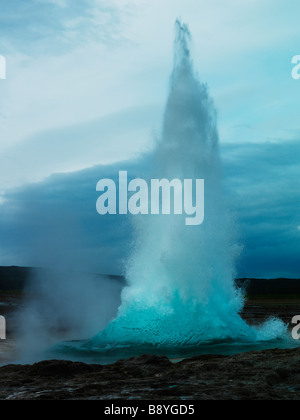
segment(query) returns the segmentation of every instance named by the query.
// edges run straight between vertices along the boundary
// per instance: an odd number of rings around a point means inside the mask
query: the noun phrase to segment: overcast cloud
[[[240,264],[240,274],[251,276],[299,276],[299,171],[300,133],[299,110],[300,82],[292,79],[292,56],[299,54],[299,2],[295,0],[213,0],[209,2],[202,0],[35,0],[9,2],[0,0],[0,53],[7,57],[7,79],[0,82],[0,264],[42,265],[34,251],[55,231],[74,231],[74,250],[91,270],[106,272],[121,271],[132,238],[129,220],[99,219],[95,211],[95,184],[103,176],[108,177],[124,167],[119,162],[130,161],[133,177],[146,163],[144,153],[150,152],[161,124],[172,65],[173,24],[179,16],[189,24],[193,37],[193,56],[200,78],[208,84],[218,110],[221,147],[225,170],[225,184],[240,226],[241,238],[245,248]]]

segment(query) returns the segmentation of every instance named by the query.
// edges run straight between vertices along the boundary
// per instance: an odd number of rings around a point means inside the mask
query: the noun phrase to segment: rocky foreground
[[[75,400],[80,399],[101,400],[116,399],[157,400],[164,401],[184,399],[182,400],[300,400],[300,349],[295,350],[272,350],[242,354],[231,357],[215,356],[202,356],[173,363],[165,357],[151,356],[143,356],[125,361],[120,361],[111,366],[89,365],[64,361],[46,361],[30,366],[11,365],[0,368],[0,400]],[[261,295],[256,295],[255,282],[251,285],[254,296],[249,297],[241,316],[251,325],[256,325],[275,315],[291,326],[291,319],[300,312],[300,294],[296,293],[300,284],[299,280],[293,283],[277,280],[272,283],[277,293],[269,296],[269,290],[260,290]],[[14,359],[14,353],[18,350],[15,341],[16,320],[14,314],[23,304],[23,294],[19,291],[12,291],[12,284],[6,281],[8,277],[6,268],[2,277],[0,268],[0,275],[6,286],[0,294],[0,314],[5,316],[7,320],[9,340],[1,344],[0,363],[5,364]],[[282,287],[287,284],[296,288],[282,294]],[[24,279],[15,275],[15,268],[9,270],[14,281]]]
[[[143,356],[121,361],[109,366],[91,365],[61,361],[48,361],[29,366],[16,366],[12,365],[0,368],[0,399],[19,400],[58,400],[87,399],[91,400],[124,399],[151,400],[236,400],[300,400],[300,349],[296,350],[271,350],[260,352],[252,352],[231,357],[215,356],[203,356],[185,360],[178,363],[173,363],[165,357],[153,356]]]

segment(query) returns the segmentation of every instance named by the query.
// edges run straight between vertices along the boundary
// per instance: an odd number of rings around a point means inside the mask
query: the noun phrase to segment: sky
[[[0,1],[0,52],[7,60],[7,79],[0,81],[0,265],[48,265],[40,248],[52,251],[60,241],[62,247],[73,248],[83,266],[93,271],[110,273],[121,272],[132,237],[128,220],[117,221],[100,219],[95,212],[95,185],[102,176],[113,177],[122,162],[127,162],[134,175],[145,164],[143,156],[152,149],[161,125],[173,61],[174,24],[177,17],[188,23],[193,37],[192,52],[200,79],[207,83],[218,112],[221,154],[224,167],[224,181],[237,221],[244,250],[237,267],[241,277],[300,277],[299,155],[300,149],[300,123],[299,119],[300,81],[292,78],[292,58],[300,53],[299,40],[300,30],[298,20],[300,5],[297,0],[159,0],[20,0]],[[53,232],[62,232],[63,238],[58,238]]]

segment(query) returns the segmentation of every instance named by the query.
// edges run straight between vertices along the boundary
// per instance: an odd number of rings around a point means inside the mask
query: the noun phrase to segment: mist
[[[84,237],[80,232],[80,224],[77,218],[71,216],[70,209],[58,207],[56,213],[43,214],[39,219],[43,221],[40,226],[40,233],[31,244],[29,261],[36,267],[41,267],[32,270],[32,274],[28,285],[25,291],[25,304],[18,314],[19,336],[21,353],[20,357],[23,362],[32,362],[45,357],[45,352],[54,344],[62,340],[83,340],[92,336],[100,329],[104,328],[115,315],[120,304],[120,295],[124,284],[121,277],[113,277],[92,273],[80,250],[84,245]]]

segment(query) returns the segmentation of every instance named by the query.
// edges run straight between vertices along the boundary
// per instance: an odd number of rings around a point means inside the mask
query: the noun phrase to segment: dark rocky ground
[[[29,366],[8,365],[0,368],[0,399],[24,400],[89,399],[108,399],[173,400],[296,400],[300,399],[300,348],[295,350],[274,350],[246,353],[234,356],[202,356],[173,363],[165,357],[153,356],[143,356],[125,361],[120,361],[110,366],[90,365],[65,361],[47,361]],[[276,294],[270,294],[268,287],[260,294],[249,296],[242,316],[250,324],[259,324],[271,316],[277,316],[289,324],[295,315],[300,315],[300,296],[296,293],[299,281],[293,282],[294,294],[277,294],[283,291],[281,282],[276,279]],[[23,293],[19,290],[12,291],[8,285],[4,290],[0,291],[0,314],[6,316],[9,328],[7,342],[0,342],[0,363],[9,363],[9,355],[14,355],[14,346],[15,312],[23,303]],[[252,291],[259,292],[254,282]]]
[[[270,351],[246,353],[232,357],[210,356],[203,356],[185,360],[175,364],[164,357],[154,356],[143,356],[120,362],[110,366],[88,365],[63,361],[51,361],[43,362],[30,366],[8,366],[0,368],[0,398],[12,400],[76,400],[125,399],[148,400],[247,400],[298,400],[300,396],[300,350],[268,350]]]

